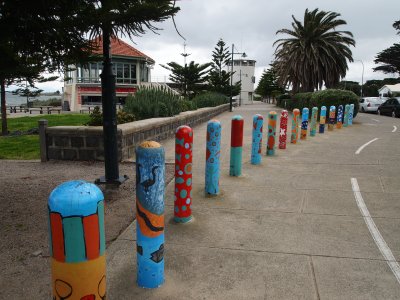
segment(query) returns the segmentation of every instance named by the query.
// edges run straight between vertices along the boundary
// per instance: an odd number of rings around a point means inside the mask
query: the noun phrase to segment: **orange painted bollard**
[[[334,129],[335,119],[336,111],[336,107],[334,106],[330,106],[329,117],[328,131],[333,131]]]
[[[174,213],[174,221],[178,223],[186,223],[192,220],[191,204],[192,200],[192,159],[193,137],[193,130],[188,126],[179,126],[176,131],[175,158],[175,190]]]
[[[299,122],[300,110],[296,108],[296,109],[293,110],[292,128],[291,131],[291,143],[296,144],[298,139],[299,126]]]
[[[271,111],[268,115],[268,125],[267,144],[267,148],[266,155],[271,156],[273,156],[275,153],[275,146],[276,130],[277,114],[275,111]]]
[[[104,221],[104,198],[102,193],[96,185],[80,180],[64,182],[53,190],[49,197],[48,206],[49,213],[50,251],[52,271],[52,291],[53,299],[106,299],[106,267]]]
[[[287,110],[283,110],[281,113],[280,119],[280,123],[279,142],[279,149],[286,149],[287,131],[288,116],[288,112]]]

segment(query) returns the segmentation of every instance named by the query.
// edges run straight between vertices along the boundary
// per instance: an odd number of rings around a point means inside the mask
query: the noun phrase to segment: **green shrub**
[[[171,91],[163,87],[159,88],[149,87],[142,87],[133,95],[128,96],[124,107],[124,111],[133,115],[139,120],[143,119],[159,117],[166,117],[173,116],[180,113],[183,108],[189,108],[189,105],[184,102],[188,101],[182,99]]]
[[[61,102],[62,100],[58,98],[51,98],[47,100],[35,100],[31,101],[32,103],[32,107],[49,106],[58,107],[56,106],[61,106]]]
[[[90,114],[90,118],[88,122],[84,125],[93,126],[102,126],[103,124],[103,114],[98,105],[94,109],[92,114]],[[128,113],[121,110],[120,109],[117,113],[117,124],[122,124],[132,122],[136,119],[134,115]]]
[[[229,103],[229,97],[226,96],[222,94],[213,92],[206,92],[196,96],[196,97],[192,99],[193,103],[195,104],[197,108],[209,107],[213,107],[228,103]]]
[[[288,101],[286,100],[289,100],[289,103],[292,98],[291,95],[287,94],[282,94],[277,97],[276,98],[276,105],[279,107],[285,107],[285,100],[287,104]]]

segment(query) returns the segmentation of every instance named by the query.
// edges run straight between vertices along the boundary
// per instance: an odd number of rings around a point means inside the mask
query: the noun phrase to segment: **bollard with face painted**
[[[104,198],[102,193],[96,185],[80,180],[64,182],[54,189],[50,195],[48,200],[51,266],[52,270],[52,289],[53,299],[106,299],[106,269],[104,219]]]
[[[164,148],[159,143],[152,141],[144,141],[136,149],[136,208],[137,212],[136,219],[137,225],[136,229],[137,235],[137,285],[144,288],[156,288],[160,286],[164,283],[164,218],[165,160]]]
[[[267,144],[267,148],[266,155],[271,156],[273,156],[275,153],[275,144],[276,130],[277,114],[275,111],[271,111],[268,115],[268,125]]]
[[[253,120],[252,141],[251,163],[251,164],[256,165],[260,164],[261,163],[262,155],[261,156],[262,150],[262,145],[263,123],[263,116],[259,114],[257,114],[253,116]]]
[[[322,106],[321,109],[320,116],[319,133],[323,134],[325,130],[326,116],[326,106]]]
[[[175,150],[175,188],[174,211],[174,221],[178,223],[184,223],[189,222],[192,218],[191,204],[192,200],[192,160],[193,138],[193,130],[188,126],[181,126],[176,129]]]
[[[302,113],[302,117],[301,132],[300,139],[302,140],[306,140],[307,136],[308,124],[309,113],[309,109],[307,108],[303,108]]]
[[[280,123],[279,142],[279,149],[286,149],[287,131],[288,115],[288,111],[286,110],[282,110],[280,118]]]
[[[317,123],[318,111],[318,107],[313,107],[312,110],[311,120],[310,131],[310,136],[315,136],[316,134]]]
[[[231,124],[231,138],[230,161],[230,170],[229,172],[230,176],[240,176],[242,172],[242,161],[243,135],[244,119],[239,115],[235,115],[237,116],[233,116]]]

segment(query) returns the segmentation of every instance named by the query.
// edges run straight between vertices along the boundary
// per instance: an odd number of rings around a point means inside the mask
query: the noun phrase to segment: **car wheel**
[[[379,108],[377,111],[377,115],[381,115],[381,112]]]
[[[396,114],[395,111],[392,111],[391,117],[392,116],[394,118],[396,118]]]

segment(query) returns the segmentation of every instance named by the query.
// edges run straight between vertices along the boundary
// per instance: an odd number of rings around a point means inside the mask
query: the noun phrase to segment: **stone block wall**
[[[221,113],[229,110],[229,104],[225,104],[214,108],[204,108],[193,111],[184,112],[174,117],[148,119],[119,125],[117,129],[118,155],[120,161],[129,159],[134,157],[136,146],[145,140],[151,140],[160,141],[175,135],[176,128],[182,125],[186,125],[193,127],[209,120]],[[41,142],[41,153],[42,161],[47,159],[64,160],[104,160],[103,137],[103,127],[74,126],[59,126],[46,128],[40,136]],[[41,124],[39,120],[39,126],[46,126]]]

